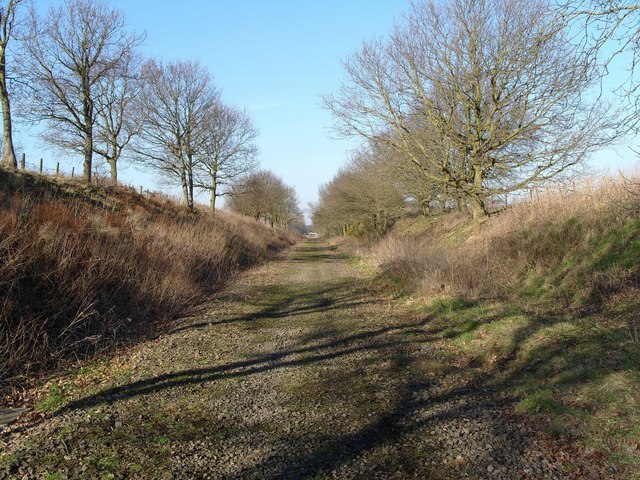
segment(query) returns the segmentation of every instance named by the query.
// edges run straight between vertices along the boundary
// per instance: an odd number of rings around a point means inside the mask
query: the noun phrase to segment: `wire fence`
[[[43,175],[64,178],[64,177],[73,179],[82,177],[82,170],[72,166],[70,170],[62,169],[59,161],[56,161],[55,167],[47,166],[42,158],[35,162],[28,161],[24,152],[19,159],[18,166],[20,170]],[[141,185],[138,186],[128,183],[117,182],[119,186],[129,188],[147,197],[154,196],[169,199],[179,203],[179,198],[161,191],[151,190]],[[92,172],[92,184],[97,185],[106,185],[112,183],[112,179],[103,174],[96,172]]]
[[[35,161],[28,161],[25,153],[23,153],[18,160],[18,168],[23,171],[54,177],[78,179],[82,178],[82,168],[71,167],[71,170],[66,169],[61,166],[59,161],[56,161],[55,168],[45,164],[43,157]],[[152,197],[170,200],[175,203],[181,203],[179,198],[162,191],[148,189],[141,185],[137,186],[129,183],[118,182],[118,186],[130,189],[146,197]],[[108,185],[113,183],[110,177],[103,172],[93,171],[91,177],[91,183],[96,186],[103,185]]]

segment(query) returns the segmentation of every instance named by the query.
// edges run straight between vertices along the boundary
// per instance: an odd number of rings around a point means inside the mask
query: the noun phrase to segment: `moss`
[[[56,473],[51,473],[45,474],[44,479],[47,480],[60,480],[64,478],[65,478],[65,474],[62,472],[54,472]]]
[[[49,413],[57,410],[64,406],[69,399],[66,386],[58,383],[52,383],[48,392],[36,405],[36,409],[40,411]]]

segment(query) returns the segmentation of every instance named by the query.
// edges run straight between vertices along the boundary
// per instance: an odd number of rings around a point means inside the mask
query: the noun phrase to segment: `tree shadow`
[[[382,301],[372,297],[370,293],[362,289],[354,288],[350,280],[332,281],[313,290],[303,287],[289,286],[285,287],[277,284],[271,284],[256,288],[252,291],[251,296],[243,296],[233,293],[228,293],[218,299],[222,302],[240,302],[247,307],[258,309],[254,312],[227,318],[218,318],[212,315],[209,320],[186,324],[170,330],[168,335],[191,330],[196,330],[213,326],[240,323],[245,323],[247,328],[259,328],[263,325],[260,320],[272,322],[293,317],[359,307],[381,305]],[[207,317],[211,315],[203,311],[198,317]]]
[[[429,433],[439,425],[453,425],[454,432],[460,421],[484,421],[484,437],[498,448],[507,447],[508,439],[517,438],[517,445],[511,447],[511,457],[521,455],[528,449],[532,438],[500,421],[494,422],[483,417],[485,412],[495,408],[499,401],[493,396],[497,389],[491,372],[467,381],[459,381],[447,386],[438,375],[430,375],[418,370],[417,359],[411,352],[432,342],[434,334],[425,332],[431,321],[429,317],[347,334],[334,329],[317,330],[312,337],[301,339],[299,343],[311,344],[210,368],[189,369],[161,375],[112,388],[70,403],[56,414],[115,402],[187,385],[202,385],[227,379],[240,379],[272,371],[300,367],[327,366],[340,359],[348,360],[355,356],[356,361],[340,362],[341,370],[324,378],[320,384],[309,386],[317,392],[322,392],[316,406],[302,402],[302,408],[321,408],[328,405],[339,405],[338,410],[351,417],[366,414],[367,396],[379,395],[381,386],[391,401],[378,404],[374,415],[357,424],[357,428],[349,429],[339,425],[328,430],[301,427],[299,433],[277,432],[273,438],[274,444],[282,444],[282,454],[277,449],[258,463],[240,468],[227,478],[312,478],[351,466],[366,458],[373,474],[382,471],[394,472],[396,478],[418,475],[424,478],[452,478],[456,467],[443,463],[443,449],[452,447],[442,443],[440,436]],[[484,468],[497,461],[485,455],[474,460],[473,469]],[[395,448],[415,441],[424,444],[418,457],[409,447]],[[375,370],[379,376],[372,380],[365,373]],[[194,471],[189,473],[198,476],[207,472]],[[244,434],[251,434],[251,430],[239,429]],[[387,454],[385,448],[390,448],[393,454]]]
[[[244,377],[272,370],[295,366],[301,366],[346,356],[360,351],[377,350],[394,347],[404,344],[417,343],[417,340],[394,341],[375,341],[361,345],[351,346],[355,343],[374,339],[394,330],[401,330],[407,326],[390,326],[333,339],[321,344],[267,354],[252,359],[230,363],[216,367],[184,370],[160,375],[150,378],[107,389],[90,396],[71,402],[57,412],[57,415],[70,411],[106,403],[111,403],[184,385],[207,383],[222,379]],[[303,354],[311,354],[302,358],[291,358]]]
[[[230,379],[248,379],[270,372],[290,371],[298,368],[317,369],[319,380],[304,380],[288,398],[293,412],[316,412],[292,431],[275,424],[270,431],[269,441],[274,446],[259,460],[238,467],[225,478],[322,478],[342,469],[357,469],[361,478],[451,478],[487,472],[487,468],[503,468],[503,478],[513,478],[525,469],[530,448],[534,447],[538,434],[515,421],[505,419],[517,399],[512,396],[513,387],[531,377],[573,386],[586,379],[595,380],[629,363],[607,365],[597,344],[603,344],[603,332],[595,330],[582,338],[591,348],[575,348],[575,338],[559,338],[532,347],[528,342],[544,328],[563,322],[563,318],[546,318],[526,311],[527,323],[511,332],[512,350],[489,368],[451,371],[433,347],[439,341],[477,332],[482,326],[497,322],[512,312],[476,311],[482,302],[460,302],[450,305],[450,314],[470,317],[453,326],[436,321],[437,313],[419,318],[370,318],[371,322],[337,324],[320,321],[308,332],[299,336],[290,348],[260,354],[218,366],[180,370],[117,386],[68,403],[56,415],[187,386],[206,385]],[[354,288],[352,279],[329,281],[312,290],[305,286],[269,284],[253,290],[245,297],[231,291],[222,301],[240,301],[257,310],[251,313],[186,325],[171,333],[233,323],[245,324],[252,329],[312,314],[345,311],[366,305],[373,316],[380,303],[366,288]],[[260,438],[262,426],[256,422],[237,429],[242,438]],[[575,365],[598,363],[602,368],[588,370],[587,378]],[[182,475],[195,478],[207,475],[206,465]],[[450,462],[454,451],[467,455],[461,465]],[[546,467],[549,475],[563,476],[560,464]],[[423,361],[431,361],[440,372],[424,368]],[[565,356],[568,360],[564,368],[557,367]]]

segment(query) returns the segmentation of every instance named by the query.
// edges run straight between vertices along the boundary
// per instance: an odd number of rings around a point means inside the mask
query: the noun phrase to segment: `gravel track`
[[[565,445],[558,445],[512,414],[510,403],[464,371],[441,361],[425,328],[429,320],[411,313],[398,302],[375,291],[366,275],[318,240],[299,243],[281,259],[248,272],[212,300],[201,313],[176,325],[172,332],[125,352],[123,374],[84,390],[54,415],[31,427],[18,427],[4,436],[6,458],[0,463],[1,478],[119,478],[234,479],[411,478],[452,479],[456,478],[529,479],[598,478],[585,462],[572,456]]]

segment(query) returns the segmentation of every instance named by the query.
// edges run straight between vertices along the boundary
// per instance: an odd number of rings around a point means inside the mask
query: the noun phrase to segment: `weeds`
[[[215,215],[189,214],[166,199],[147,199],[126,188],[100,188],[58,183],[29,175],[3,172],[0,181],[5,190],[0,195],[0,379],[30,372],[66,359],[91,355],[118,342],[129,341],[158,327],[158,322],[182,313],[216,289],[235,272],[262,260],[291,242],[285,235],[244,217],[221,213]]]
[[[571,192],[554,191],[513,206],[480,225],[457,214],[398,222],[395,232],[364,253],[389,282],[398,284],[428,305],[424,313],[430,316],[429,331],[436,334],[442,351],[452,363],[473,372],[476,368],[489,378],[492,386],[510,394],[519,413],[545,418],[549,435],[576,438],[587,448],[596,448],[633,472],[640,472],[637,453],[640,387],[638,342],[640,301],[640,183],[632,179],[617,179],[581,187]]]

